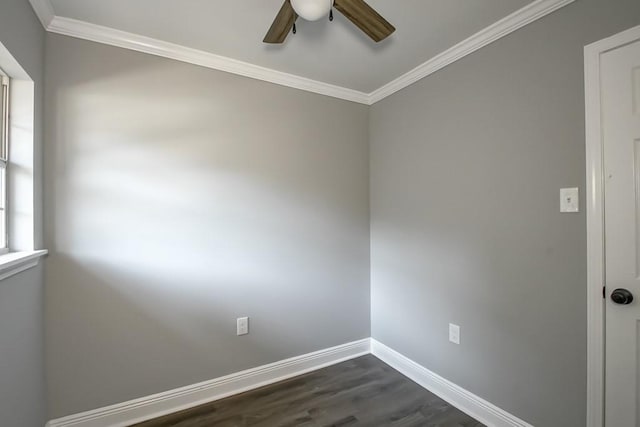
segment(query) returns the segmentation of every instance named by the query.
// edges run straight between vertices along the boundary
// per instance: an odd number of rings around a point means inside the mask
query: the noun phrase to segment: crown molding
[[[503,37],[575,1],[576,0],[536,0],[427,61],[401,76],[370,93],[362,92],[306,78],[172,43],[69,18],[56,16],[49,0],[29,0],[47,31],[172,59],[267,82],[362,104],[371,105],[397,92]]]
[[[476,51],[505,36],[575,1],[576,0],[537,0],[502,19],[420,65],[412,70],[369,94],[371,105],[401,90]]]
[[[123,48],[172,59],[230,73],[276,84],[332,97],[363,104],[369,104],[369,98],[368,94],[354,90],[298,76],[199,50],[135,34],[64,17],[55,16],[46,29],[50,32]]]
[[[53,7],[50,0],[29,0],[30,3],[37,16],[46,30],[53,19],[55,15]]]

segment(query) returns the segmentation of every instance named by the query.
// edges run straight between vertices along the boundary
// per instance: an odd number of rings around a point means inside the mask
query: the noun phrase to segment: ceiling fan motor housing
[[[283,43],[291,31],[296,32],[295,24],[298,17],[311,21],[318,20],[329,15],[329,20],[333,20],[333,7],[377,43],[382,41],[395,31],[395,27],[390,23],[363,0],[284,0],[281,8],[264,38],[264,43],[277,44]]]
[[[291,0],[291,4],[296,13],[302,18],[308,21],[316,21],[328,15],[331,10],[333,4],[333,0]]]

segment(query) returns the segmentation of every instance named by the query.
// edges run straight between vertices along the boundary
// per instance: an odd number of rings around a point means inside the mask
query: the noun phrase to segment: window
[[[8,252],[7,223],[7,186],[6,182],[7,174],[8,159],[9,137],[10,137],[9,128],[10,78],[0,69],[0,167],[0,254]]]
[[[33,80],[0,41],[0,281],[37,265],[40,257],[46,255],[47,251],[34,249],[40,244],[36,239],[34,183],[35,135],[36,131],[35,112],[36,107],[35,84]]]

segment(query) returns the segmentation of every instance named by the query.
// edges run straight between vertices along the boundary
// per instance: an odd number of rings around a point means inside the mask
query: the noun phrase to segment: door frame
[[[587,427],[604,427],[605,343],[605,300],[603,296],[603,287],[605,283],[604,236],[604,178],[603,155],[602,112],[600,85],[600,70],[602,54],[631,43],[640,40],[640,25],[584,47],[585,75],[586,175],[587,257],[587,410]]]

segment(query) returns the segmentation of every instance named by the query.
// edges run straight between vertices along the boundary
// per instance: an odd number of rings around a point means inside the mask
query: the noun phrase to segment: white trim
[[[370,353],[370,339],[361,340],[292,358],[207,381],[130,401],[53,420],[47,423],[47,427],[123,427],[178,411],[186,409],[270,384],[316,370]]]
[[[488,426],[497,427],[533,427],[532,425],[520,419],[431,371],[392,349],[372,338],[371,343],[372,354],[396,370],[462,411]]]
[[[375,103],[412,84],[422,79],[501,38],[571,3],[576,0],[537,0],[475,34],[447,50],[418,66],[412,70],[369,94],[371,104]]]
[[[363,92],[306,78],[195,49],[70,18],[55,16],[50,0],[29,0],[47,30],[56,33],[155,55],[293,88],[367,105],[371,105],[497,40],[571,3],[576,0],[536,0],[425,62],[419,66],[370,93]]]
[[[226,57],[143,36],[68,18],[55,16],[47,28],[51,32],[97,42],[176,60],[209,68],[293,88],[363,104],[369,104],[369,96],[365,93],[271,69]]]
[[[640,25],[633,28],[585,47],[584,51],[585,67],[586,164],[587,200],[587,254],[588,258],[587,303],[587,325],[588,329],[587,346],[587,427],[604,427],[604,392],[605,342],[604,338],[605,302],[602,296],[602,287],[605,282],[604,267],[604,193],[603,149],[601,113],[600,70],[600,58],[603,53],[640,39]]]
[[[34,251],[14,252],[0,255],[0,280],[4,279],[38,265],[40,258],[49,252],[45,250],[36,250]]]
[[[133,400],[52,420],[47,423],[46,427],[124,427],[258,388],[368,354],[372,354],[396,370],[472,417],[490,427],[534,427],[522,420],[434,373],[374,339],[364,339],[232,374],[222,377]]]
[[[55,15],[53,7],[50,0],[29,0],[30,3],[37,16],[45,29],[49,26]]]

